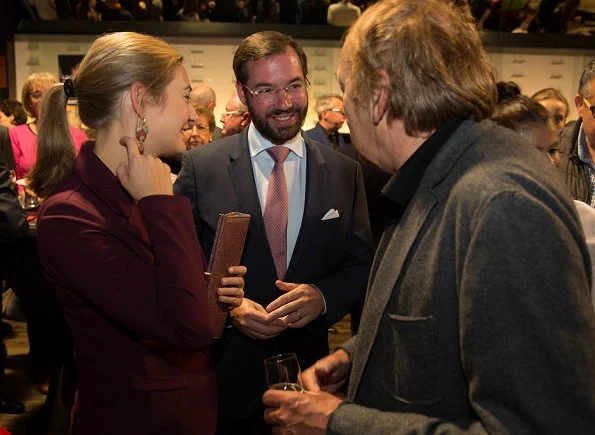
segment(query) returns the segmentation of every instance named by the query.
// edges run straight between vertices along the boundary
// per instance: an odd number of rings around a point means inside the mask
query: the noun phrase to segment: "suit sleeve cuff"
[[[320,294],[323,301],[323,306],[324,304],[323,312],[319,315],[321,316],[326,314],[327,310],[327,306],[326,301],[324,295],[320,289],[315,285],[313,284],[308,284],[317,290]]]

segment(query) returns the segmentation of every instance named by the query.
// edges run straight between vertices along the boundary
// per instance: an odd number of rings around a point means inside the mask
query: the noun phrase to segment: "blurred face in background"
[[[184,131],[184,141],[186,145],[186,149],[188,150],[198,146],[204,145],[212,141],[212,133],[209,128],[209,123],[207,117],[201,114],[197,114],[197,118],[195,123],[188,129]]]
[[[558,166],[560,158],[560,154],[558,149],[555,145],[558,143],[559,131],[551,118],[547,124],[531,124],[522,128],[520,134],[529,140],[533,146],[543,153],[548,156],[549,160],[554,166]]]
[[[27,105],[31,113],[32,117],[38,119],[40,114],[42,101],[44,96],[47,92],[54,84],[53,82],[45,80],[39,81],[34,81],[32,85],[31,90],[27,97],[29,101]]]
[[[5,127],[7,128],[11,128],[14,126],[13,123],[14,116],[12,115],[9,116],[0,110],[0,125]]]
[[[539,102],[550,114],[557,132],[563,129],[566,124],[567,119],[568,115],[568,111],[564,103],[556,99],[547,99],[539,101]]]
[[[540,151],[545,153],[557,140],[557,130],[551,120],[547,125],[533,124],[523,129],[523,135]]]
[[[344,111],[344,103],[341,99],[337,98],[332,98],[331,100],[333,108],[321,112],[321,125],[327,130],[335,132],[339,130],[343,125],[346,119]]]
[[[595,112],[594,100],[595,92],[595,80],[593,80],[589,83],[586,96],[576,95],[574,101],[578,114],[581,118],[583,131],[584,132],[587,144],[591,149],[595,149],[595,116],[593,112]]]
[[[240,106],[241,102],[232,97],[228,102],[225,108],[225,112],[222,113],[220,121],[223,125],[223,128],[221,132],[222,136],[228,136],[239,133],[249,124],[249,114],[241,109]]]

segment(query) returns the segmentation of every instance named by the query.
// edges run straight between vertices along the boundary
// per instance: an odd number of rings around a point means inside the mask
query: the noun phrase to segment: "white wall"
[[[215,89],[217,97],[217,105],[215,112],[217,123],[229,97],[234,90],[234,75],[232,67],[233,54],[241,39],[175,37],[165,39],[177,49],[185,58],[185,64],[192,84],[203,82]],[[59,76],[58,55],[84,55],[95,37],[83,35],[30,35],[16,34],[15,39],[15,52],[16,92],[10,97],[20,99],[20,91],[29,74],[34,72],[47,71]],[[304,129],[308,129],[316,125],[317,117],[313,109],[315,97],[327,93],[340,93],[334,75],[340,52],[340,42],[305,40],[300,42],[309,57],[310,78],[311,85],[309,89],[310,105]]]
[[[580,77],[586,64],[595,57],[595,51],[555,49],[536,49],[493,49],[489,50],[490,57],[498,73],[498,80],[509,81],[515,81],[521,88],[523,94],[530,96],[540,89],[550,87],[560,90],[567,99],[570,106],[570,112],[569,119],[576,119],[577,113],[573,101],[578,89],[578,85]]]
[[[520,85],[524,94],[529,95],[542,88],[551,87],[559,89],[566,96],[571,106],[570,119],[576,118],[576,112],[572,102],[578,86],[578,82],[583,68],[595,55],[595,50],[547,49],[533,49],[495,48],[489,47],[488,51],[497,71],[499,80],[514,81]],[[217,38],[175,37],[165,39],[175,47],[185,58],[190,79],[194,83],[205,82],[213,88],[217,95],[217,105],[215,113],[218,124],[220,113],[224,110],[225,104],[234,87],[234,76],[232,68],[232,61],[235,50],[242,38]],[[58,55],[84,55],[95,37],[86,35],[34,35],[16,34],[15,39],[15,66],[10,66],[16,70],[16,87],[19,92],[14,92],[13,98],[20,98],[20,90],[30,72],[48,71],[58,75]],[[310,108],[304,129],[309,129],[315,125],[317,117],[313,110],[315,97],[325,93],[340,93],[334,74],[339,60],[340,48],[340,41],[300,40],[309,58],[310,80]]]

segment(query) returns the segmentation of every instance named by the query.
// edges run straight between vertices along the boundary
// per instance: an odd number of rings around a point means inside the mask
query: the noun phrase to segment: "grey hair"
[[[227,105],[228,104],[232,103],[232,106],[236,108],[233,110],[236,110],[240,112],[248,112],[248,108],[239,98],[238,94],[234,92],[228,101]]]
[[[215,92],[212,88],[207,85],[203,84],[198,84],[193,88],[190,96],[193,103],[199,106],[207,107],[211,104],[216,105],[216,96]]]
[[[320,118],[322,112],[329,110],[333,108],[332,99],[336,98],[343,101],[343,97],[338,94],[326,94],[319,97],[316,101],[315,110],[319,117]]]
[[[592,81],[595,80],[595,59],[589,62],[585,68],[582,74],[580,79],[578,92],[581,97],[586,98],[592,97],[591,96],[589,91],[589,87]]]

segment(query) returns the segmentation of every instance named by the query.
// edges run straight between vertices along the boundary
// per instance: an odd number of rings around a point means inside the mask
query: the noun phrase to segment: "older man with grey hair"
[[[349,135],[339,133],[339,129],[343,126],[345,119],[343,97],[337,94],[327,94],[319,97],[316,102],[315,110],[318,115],[319,120],[314,128],[306,131],[305,134],[311,139],[325,145],[333,147],[336,151],[344,149],[346,144],[350,143]]]
[[[223,125],[223,129],[221,131],[222,136],[225,137],[240,133],[242,131],[250,124],[250,114],[246,105],[239,99],[238,95],[234,92],[230,97],[225,107],[225,111],[221,115],[220,121]]]
[[[590,296],[591,273],[589,255],[575,207],[556,169],[521,136],[488,120],[497,99],[492,66],[470,14],[442,0],[382,0],[368,9],[350,30],[343,47],[337,73],[353,142],[365,160],[395,174],[384,189],[388,213],[387,225],[372,268],[359,333],[339,349],[304,371],[301,376],[306,393],[272,390],[264,393],[265,419],[285,433],[300,434],[579,434],[595,432],[595,319]],[[591,103],[584,103],[583,117],[591,116]],[[348,384],[347,396],[335,395],[344,384]]]

